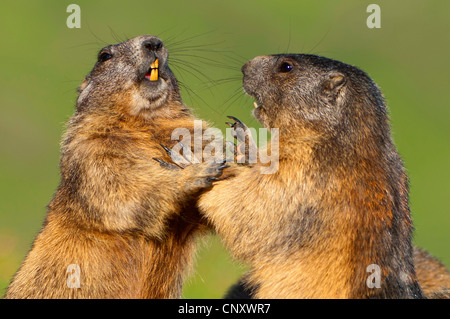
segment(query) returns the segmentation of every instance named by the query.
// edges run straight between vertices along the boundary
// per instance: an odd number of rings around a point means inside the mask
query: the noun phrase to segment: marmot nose
[[[144,47],[151,51],[157,51],[162,48],[163,44],[163,43],[160,39],[155,37],[144,41],[143,44]]]

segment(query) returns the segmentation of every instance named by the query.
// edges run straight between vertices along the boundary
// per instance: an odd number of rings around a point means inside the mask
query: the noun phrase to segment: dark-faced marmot
[[[278,169],[269,174],[260,174],[267,166],[260,163],[245,167],[233,167],[229,171],[237,176],[218,182],[213,189],[201,195],[198,205],[201,211],[213,225],[234,257],[249,264],[250,270],[239,287],[249,289],[245,293],[257,298],[423,298],[414,266],[414,251],[411,240],[413,230],[408,200],[408,179],[401,159],[391,138],[388,113],[382,93],[369,76],[358,68],[320,56],[299,54],[284,54],[256,57],[242,67],[244,90],[257,101],[254,115],[265,127],[279,129]],[[448,287],[449,275],[443,271],[442,283]]]

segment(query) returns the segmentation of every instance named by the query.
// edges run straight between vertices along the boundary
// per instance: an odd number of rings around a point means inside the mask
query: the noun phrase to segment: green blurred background
[[[73,1],[81,6],[81,29],[68,29],[66,8],[72,1],[2,1],[0,5],[1,61],[0,90],[0,297],[23,259],[42,223],[49,202],[59,182],[59,142],[65,123],[73,113],[77,87],[95,63],[97,53],[101,47],[143,34],[159,35],[166,43],[172,58],[172,68],[183,84],[182,93],[185,103],[194,109],[199,117],[209,120],[217,127],[223,128],[226,115],[235,115],[251,126],[259,127],[251,116],[252,100],[242,93],[240,68],[245,61],[257,55],[276,53],[315,53],[356,65],[366,71],[382,88],[390,108],[394,139],[407,167],[411,182],[411,207],[416,230],[415,243],[426,249],[450,266],[449,238],[450,156],[450,80],[449,1],[242,1],[169,1],[110,1]],[[202,242],[194,272],[185,285],[183,298],[221,298],[229,286],[244,272],[245,267],[230,259],[217,237],[211,236]],[[368,29],[366,7],[373,2],[381,5],[381,29]]]

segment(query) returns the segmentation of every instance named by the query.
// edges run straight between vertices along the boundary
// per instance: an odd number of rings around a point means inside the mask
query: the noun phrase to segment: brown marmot
[[[229,173],[235,172],[236,176],[219,182],[199,198],[199,208],[213,225],[234,257],[250,264],[250,272],[244,277],[242,287],[247,289],[246,293],[258,298],[423,298],[414,266],[414,251],[411,240],[413,230],[408,200],[408,179],[401,159],[391,138],[388,113],[382,93],[370,77],[358,68],[320,56],[300,54],[283,54],[257,57],[243,65],[243,84],[245,92],[256,99],[254,115],[266,128],[279,128],[278,169],[269,174],[260,174],[268,166],[258,163],[251,166],[230,168]],[[440,269],[442,276],[438,285],[424,283],[428,293],[438,286],[448,288],[449,276],[447,270]],[[433,264],[431,258],[419,259],[418,265]]]
[[[5,298],[180,298],[184,274],[191,263],[194,247],[194,236],[201,228],[199,215],[194,204],[195,198],[202,190],[211,186],[212,181],[222,173],[223,165],[219,163],[201,163],[186,168],[181,173],[163,168],[154,158],[169,158],[159,144],[170,146],[177,142],[170,138],[175,128],[193,129],[195,118],[182,102],[177,81],[168,66],[168,52],[160,39],[154,36],[140,36],[118,44],[105,47],[100,51],[97,62],[80,87],[75,113],[68,123],[62,143],[61,170],[61,182],[50,204],[43,228],[37,236],[29,253],[7,289]]]

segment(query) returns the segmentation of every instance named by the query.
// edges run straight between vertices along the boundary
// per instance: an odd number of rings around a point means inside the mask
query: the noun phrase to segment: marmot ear
[[[339,92],[339,91],[343,86],[346,82],[346,78],[344,74],[341,73],[336,71],[331,71],[333,72],[328,73],[326,78],[322,85],[322,86],[324,93],[330,94],[334,94]]]

